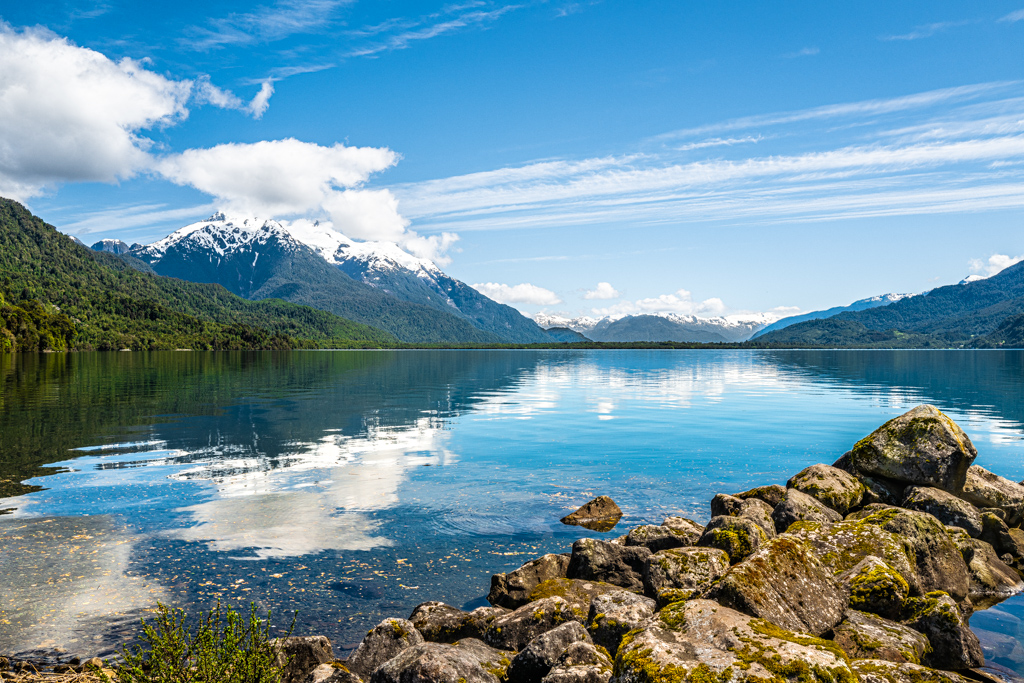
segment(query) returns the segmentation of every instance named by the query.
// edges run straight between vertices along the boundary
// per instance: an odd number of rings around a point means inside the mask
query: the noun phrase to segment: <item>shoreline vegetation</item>
[[[678,516],[636,527],[611,540],[584,538],[572,544],[570,553],[543,555],[508,573],[493,575],[487,606],[467,612],[439,602],[421,603],[408,618],[385,618],[346,658],[336,658],[327,637],[293,636],[268,641],[280,668],[280,683],[694,683],[957,683],[1020,680],[1011,672],[985,661],[981,642],[968,625],[971,614],[1024,591],[1024,487],[973,464],[978,452],[958,425],[932,405],[922,405],[880,426],[833,463],[808,466],[783,485],[765,485],[732,495],[715,494],[706,526]],[[623,515],[611,499],[602,495],[562,520],[567,523],[605,531]],[[21,672],[14,681],[56,680],[10,660]],[[136,661],[132,681],[159,680],[138,676],[165,663]],[[111,679],[118,676],[118,662],[93,662]],[[161,648],[152,647],[147,657],[160,657]]]

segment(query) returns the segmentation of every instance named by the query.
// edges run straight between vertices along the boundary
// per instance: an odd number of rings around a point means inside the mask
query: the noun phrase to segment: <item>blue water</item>
[[[85,654],[103,653],[122,641],[157,601],[193,609],[219,600],[271,609],[283,627],[297,611],[297,632],[329,635],[338,650],[350,648],[383,616],[406,616],[418,602],[436,599],[468,608],[482,603],[492,573],[509,570],[544,552],[563,552],[581,535],[615,537],[630,526],[680,514],[704,522],[712,495],[785,480],[808,464],[833,461],[882,422],[922,402],[937,404],[965,429],[979,449],[978,464],[1017,481],[1024,478],[1024,354],[1018,352],[898,351],[795,352],[709,351],[347,351],[323,352],[96,354],[0,357],[0,478],[42,488],[0,500],[0,563],[0,653],[60,647]],[[1010,600],[975,617],[975,626],[1010,638],[985,643],[998,662],[1015,668],[1024,663],[1020,640],[1024,601]],[[561,525],[558,518],[600,493],[614,497],[626,515],[607,535]]]

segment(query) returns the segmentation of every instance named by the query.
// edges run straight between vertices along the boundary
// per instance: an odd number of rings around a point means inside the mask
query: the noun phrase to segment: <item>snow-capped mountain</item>
[[[433,262],[409,254],[391,242],[357,242],[334,230],[330,225],[305,221],[287,222],[251,217],[230,217],[220,212],[205,220],[184,227],[153,244],[133,247],[130,254],[150,264],[158,273],[195,281],[220,283],[241,296],[254,299],[276,297],[321,308],[390,331],[405,341],[490,342],[532,342],[549,340],[544,331],[513,308],[497,303],[441,271]]]
[[[744,341],[773,320],[768,314],[744,314],[709,318],[671,313],[658,313],[597,318],[588,316],[572,318],[541,313],[535,316],[535,320],[542,328],[565,327],[581,333],[595,341],[621,341],[739,342]]]
[[[89,247],[95,251],[101,251],[119,255],[125,254],[129,252],[131,248],[128,244],[120,240],[112,239],[103,239]]]
[[[794,316],[783,318],[768,325],[754,334],[752,338],[756,338],[773,331],[779,330],[801,322],[829,318],[844,312],[860,311],[888,305],[909,297],[916,296],[916,294],[896,293],[887,293],[856,301],[847,306],[841,306]]]

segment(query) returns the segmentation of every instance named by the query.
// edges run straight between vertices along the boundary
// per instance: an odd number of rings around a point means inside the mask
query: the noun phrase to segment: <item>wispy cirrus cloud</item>
[[[198,50],[209,50],[227,46],[248,45],[279,40],[295,34],[317,31],[331,24],[336,20],[339,9],[354,2],[354,0],[280,0],[275,4],[258,6],[249,12],[232,14],[211,20],[204,26],[194,26],[187,30],[185,37],[181,42],[183,46]]]
[[[887,41],[911,41],[930,37],[949,29],[965,25],[972,22],[964,21],[943,21],[920,25],[909,32],[904,34],[880,36],[878,40]]]
[[[999,19],[1000,22],[1008,22],[1012,23],[1024,20],[1024,9],[1020,9],[1009,13]]]
[[[818,55],[820,52],[820,48],[811,46],[813,47],[805,47],[797,51],[785,54],[783,57],[791,59],[796,58],[814,56]]]

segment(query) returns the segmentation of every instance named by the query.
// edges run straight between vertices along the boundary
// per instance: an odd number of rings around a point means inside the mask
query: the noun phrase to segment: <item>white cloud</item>
[[[810,56],[815,56],[820,53],[820,49],[817,47],[805,47],[798,51],[782,55],[786,58],[796,58]]]
[[[561,303],[561,299],[553,291],[528,283],[524,283],[511,286],[506,284],[494,283],[478,283],[470,286],[486,296],[500,303],[510,304],[514,303],[540,305],[555,305]]]
[[[224,109],[232,109],[245,112],[257,119],[261,118],[269,106],[269,100],[275,89],[271,81],[263,81],[259,90],[252,100],[247,103],[233,93],[222,89],[212,84],[207,76],[203,76],[195,82],[193,100],[198,104],[209,104]]]
[[[684,289],[680,289],[675,292],[654,297],[640,299],[634,302],[624,302],[608,307],[591,309],[594,314],[602,316],[612,316],[652,314],[674,314],[704,317],[715,317],[723,315],[727,310],[722,300],[716,297],[710,298],[697,302],[693,300],[691,292]]]
[[[377,26],[367,27],[350,33],[357,36],[374,36],[398,29],[398,31],[377,42],[351,50],[347,56],[352,57],[373,56],[386,51],[405,49],[417,41],[426,40],[466,28],[481,26],[496,20],[511,11],[521,8],[521,5],[508,5],[492,10],[481,10],[478,3],[465,3],[467,4],[447,6],[441,13],[434,13],[415,19],[392,19]],[[445,17],[446,14],[455,16]]]
[[[964,25],[968,22],[962,21],[950,22],[937,22],[919,26],[910,32],[905,34],[882,36],[879,40],[888,41],[910,41],[930,37],[947,29]]]
[[[592,300],[603,300],[619,298],[621,296],[619,292],[613,288],[611,284],[607,282],[599,282],[595,289],[586,291],[582,298]]]
[[[184,46],[199,50],[206,50],[231,45],[246,45],[255,43],[276,41],[297,33],[309,33],[319,30],[333,22],[336,11],[344,5],[351,4],[352,0],[282,0],[271,6],[261,5],[246,13],[233,13],[228,16],[214,19],[209,22],[209,27],[193,27],[186,31],[187,38],[181,41]]]
[[[1015,264],[1024,261],[1024,255],[1013,257],[1002,254],[993,254],[985,261],[978,259],[971,259],[969,262],[969,267],[972,273],[978,274],[984,277],[990,277]]]
[[[1024,9],[1020,9],[1009,13],[998,20],[1004,22],[1015,22],[1019,21],[1024,20]]]
[[[678,151],[688,151],[721,146],[731,146],[739,144],[754,143],[761,141],[764,137],[759,136],[747,136],[736,138],[712,138],[682,145],[675,148]]]

